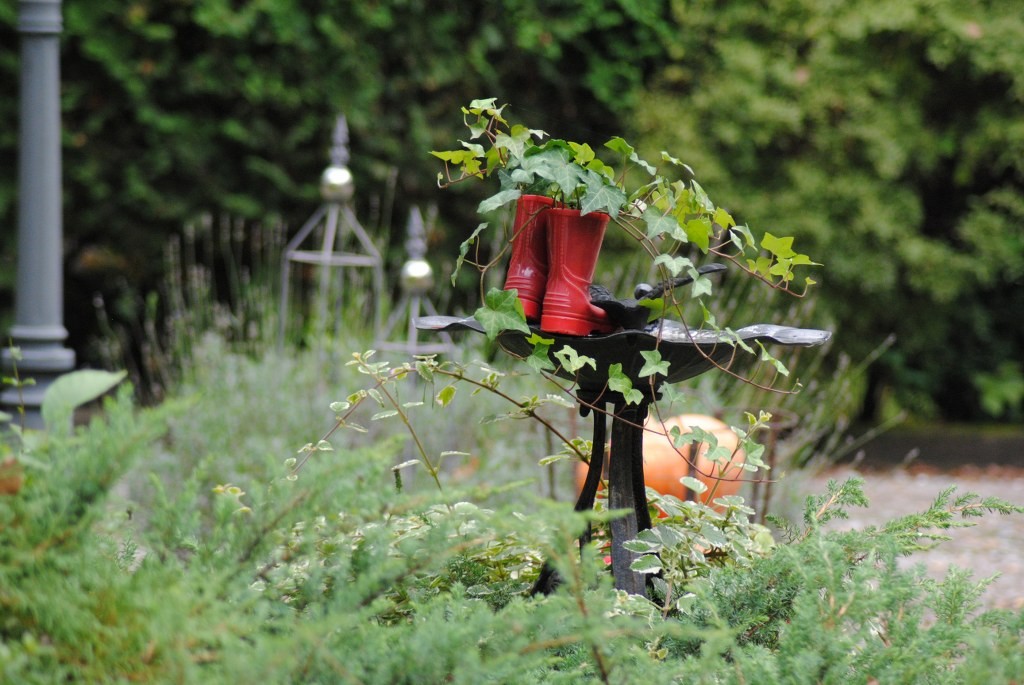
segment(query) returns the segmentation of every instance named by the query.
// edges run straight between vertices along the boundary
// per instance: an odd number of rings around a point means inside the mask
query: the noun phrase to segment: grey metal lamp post
[[[42,428],[40,408],[44,392],[56,377],[75,367],[75,353],[63,346],[68,334],[63,324],[62,174],[61,153],[59,39],[62,28],[61,0],[19,0],[18,28],[21,38],[21,81],[20,106],[18,263],[15,322],[9,333],[13,344],[20,349],[21,359],[16,361],[8,348],[2,351],[3,366],[9,370],[16,364],[19,378],[33,378],[36,384],[20,389],[7,389],[0,397],[0,401],[6,408],[24,406],[26,427]]]

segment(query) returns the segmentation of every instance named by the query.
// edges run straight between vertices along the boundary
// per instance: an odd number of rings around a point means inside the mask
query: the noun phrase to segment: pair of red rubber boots
[[[594,212],[582,216],[579,210],[555,207],[553,198],[536,195],[524,195],[518,198],[511,242],[512,252],[504,290],[516,289],[528,323],[538,323],[543,332],[577,336],[611,332],[615,328],[604,311],[591,304],[589,291],[605,231],[610,218],[609,214]]]

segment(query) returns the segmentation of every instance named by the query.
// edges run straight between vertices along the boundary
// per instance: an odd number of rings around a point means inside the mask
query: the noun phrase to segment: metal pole
[[[21,36],[21,83],[20,106],[18,265],[15,320],[9,336],[21,352],[21,360],[16,362],[19,378],[33,378],[36,385],[18,389],[7,389],[0,397],[0,402],[6,407],[24,406],[26,427],[43,428],[40,407],[45,390],[55,378],[74,367],[75,352],[62,346],[68,335],[63,323],[63,280],[60,86],[60,34],[62,30],[61,0],[20,0],[18,29]],[[3,349],[3,366],[9,370],[16,364],[9,349]]]

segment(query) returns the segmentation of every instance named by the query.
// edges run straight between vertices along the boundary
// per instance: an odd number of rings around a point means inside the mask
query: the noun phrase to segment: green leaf
[[[646,234],[648,238],[653,240],[666,235],[673,235],[679,227],[678,223],[674,216],[650,207],[649,207],[642,213],[642,218],[646,225]]]
[[[563,368],[570,373],[575,373],[585,366],[589,366],[596,371],[596,360],[588,356],[578,354],[574,348],[568,346],[564,346],[554,354],[557,360],[561,363]]]
[[[697,494],[701,494],[708,490],[708,486],[706,484],[694,477],[689,476],[680,477],[680,483]]]
[[[545,456],[538,461],[538,465],[542,466],[546,466],[563,461],[570,460],[570,459],[575,460],[575,455],[569,453],[564,452],[556,454]]]
[[[604,144],[604,147],[618,153],[627,158],[635,152],[635,148],[622,138],[617,136],[613,137]]]
[[[609,366],[609,372],[608,386],[610,390],[622,394],[627,404],[639,404],[643,399],[643,394],[638,390],[634,388],[632,382],[623,372],[621,363],[617,363]]]
[[[777,237],[767,232],[762,239],[761,246],[778,259],[784,259],[796,256],[796,252],[792,249],[793,237]]]
[[[690,242],[694,243],[705,254],[708,252],[712,230],[710,222],[706,217],[700,217],[686,222],[684,230]]]
[[[527,343],[533,345],[532,353],[525,360],[528,366],[539,372],[544,371],[552,371],[556,369],[549,357],[549,350],[551,345],[556,341],[534,334],[527,339]]]
[[[786,377],[789,377],[789,370],[782,362],[775,358],[768,352],[766,347],[758,340],[758,345],[761,350],[760,360],[772,364],[778,373]]]
[[[606,178],[592,171],[588,171],[585,176],[586,190],[581,202],[581,214],[599,211],[608,213],[613,219],[617,217],[627,198],[626,193],[620,188],[607,182]]]
[[[655,349],[650,351],[641,351],[640,354],[644,358],[645,362],[639,373],[640,377],[645,377],[657,374],[668,376],[669,370],[669,361],[663,360],[659,350]]]
[[[497,114],[500,113],[500,109],[495,110],[496,98],[480,98],[480,99],[472,99],[467,108],[463,108],[463,111],[468,113],[481,114],[485,112]]]
[[[485,222],[478,225],[469,238],[468,238],[460,244],[459,253],[455,267],[451,276],[451,280],[453,287],[456,283],[456,279],[471,246],[475,244],[481,232],[488,227],[489,224]]]
[[[629,160],[644,169],[650,176],[657,176],[657,170],[653,165],[639,157],[634,151],[629,156]]]
[[[482,201],[477,208],[477,212],[483,214],[493,211],[505,205],[518,199],[522,194],[521,190],[517,189],[509,189],[497,193]]]
[[[696,175],[691,167],[677,158],[671,155],[667,151],[662,151],[661,155],[663,160],[668,162],[673,165],[681,167],[685,169],[691,177]]]
[[[520,125],[516,125],[511,129],[510,133],[497,133],[495,137],[494,148],[507,150],[511,158],[516,159],[522,158],[527,148],[531,143],[531,139],[534,132],[527,128]]]
[[[685,257],[674,257],[668,254],[661,253],[654,260],[654,266],[664,266],[674,278],[685,270],[694,270],[694,266],[691,260]]]
[[[650,310],[647,318],[648,324],[664,317],[667,310],[666,302],[664,298],[650,298],[638,301],[638,306],[646,308]]]
[[[569,142],[570,148],[574,151],[575,155],[572,161],[581,166],[585,166],[591,161],[595,159],[595,153],[588,143],[581,143]]]
[[[698,275],[693,281],[691,290],[693,298],[698,298],[705,295],[711,295],[713,288],[713,283],[709,277],[702,275]]]
[[[718,225],[725,229],[729,229],[737,224],[734,219],[728,212],[721,208],[717,208],[712,219],[713,223]]]
[[[706,523],[700,526],[700,533],[709,544],[715,547],[724,548],[729,544],[728,538],[722,530],[709,523]]]
[[[663,567],[660,558],[654,555],[644,555],[633,561],[630,567],[631,570],[638,573],[651,574],[660,572]]]
[[[558,145],[561,141],[548,141],[554,147],[524,158],[522,165],[523,170],[530,172],[557,185],[561,193],[567,197],[572,196],[582,181],[582,168],[571,162],[564,150]]]
[[[113,372],[86,369],[70,372],[59,377],[46,389],[41,405],[41,411],[44,422],[48,429],[54,432],[65,432],[69,430],[74,409],[99,397],[120,383],[127,375],[127,371]]]
[[[397,471],[413,466],[421,464],[421,460],[417,459],[411,459],[391,467],[391,471]]]
[[[495,340],[499,334],[505,331],[517,331],[530,335],[531,331],[526,321],[522,305],[517,296],[517,291],[513,290],[508,291],[492,288],[485,296],[484,306],[475,311],[474,317],[482,325],[489,340]]]
[[[454,385],[448,385],[439,392],[436,397],[436,402],[443,407],[447,407],[455,397],[456,389]]]

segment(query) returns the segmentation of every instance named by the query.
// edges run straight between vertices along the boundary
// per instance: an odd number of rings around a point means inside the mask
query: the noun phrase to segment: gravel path
[[[825,482],[830,479],[843,480],[854,474],[865,479],[865,492],[871,503],[869,509],[850,509],[850,520],[836,522],[842,528],[859,528],[883,523],[897,516],[925,511],[943,488],[956,484],[958,493],[973,492],[983,496],[996,496],[1016,505],[1024,505],[1024,469],[1001,466],[965,467],[948,472],[922,466],[915,466],[908,469],[854,471],[850,468],[838,467],[806,481],[803,494],[822,494]],[[988,608],[1024,609],[1024,514],[1010,516],[988,515],[975,520],[976,526],[951,531],[952,539],[929,551],[915,554],[906,560],[908,565],[924,564],[930,576],[942,579],[950,566],[973,570],[975,580],[1001,574],[983,595],[983,605]]]

